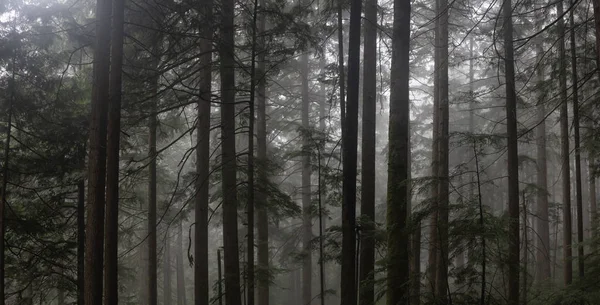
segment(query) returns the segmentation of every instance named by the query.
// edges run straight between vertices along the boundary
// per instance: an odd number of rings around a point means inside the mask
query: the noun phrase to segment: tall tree
[[[212,43],[213,31],[213,0],[200,0],[198,5],[199,17],[203,21],[200,27],[201,38],[199,45],[199,81],[198,102],[197,107],[198,115],[196,130],[196,173],[197,173],[195,186],[196,190],[195,204],[194,251],[195,256],[194,271],[194,299],[195,305],[209,305],[209,269],[208,244],[209,192],[210,158],[210,128],[212,69],[212,55],[213,47]]]
[[[572,76],[573,120],[575,159],[575,183],[576,199],[577,221],[578,249],[578,269],[579,277],[583,279],[584,273],[584,247],[583,243],[584,239],[583,216],[582,174],[581,171],[580,124],[579,112],[578,89],[577,60],[576,47],[575,26],[574,15],[575,5],[572,0],[570,1],[571,7],[569,13],[571,26],[570,31],[571,59]]]
[[[219,42],[221,87],[221,148],[222,190],[224,265],[225,299],[227,305],[241,305],[238,244],[237,201],[236,160],[235,133],[236,129],[235,118],[235,71],[234,42],[234,0],[223,0],[221,8],[221,37]]]
[[[152,96],[150,103],[150,112],[148,124],[149,136],[149,149],[148,154],[149,164],[148,168],[149,172],[148,189],[148,221],[147,225],[148,241],[148,305],[157,305],[157,214],[157,147],[157,122],[158,92],[158,76],[154,76],[150,83]]]
[[[124,0],[113,0],[112,23],[111,52],[110,68],[108,118],[107,137],[107,160],[106,193],[105,254],[104,279],[105,291],[104,301],[106,305],[118,304],[118,235],[119,223],[118,219],[119,201],[119,159],[121,126],[120,122],[121,116],[122,75],[123,55],[124,21]]]
[[[170,241],[168,236],[169,232],[168,227],[165,231],[165,239],[163,259],[163,305],[171,305],[172,299],[172,282],[171,261],[171,248]]]
[[[83,178],[78,181],[77,188],[78,197],[77,204],[77,273],[77,305],[84,305],[84,282],[85,245],[85,182]]]
[[[177,247],[176,258],[177,292],[177,305],[186,305],[187,303],[186,297],[185,278],[184,265],[183,260],[184,262],[183,237],[183,231],[182,224],[180,221],[178,226]]]
[[[112,0],[96,0],[96,38],[94,52],[92,94],[91,103],[92,107],[89,138],[87,213],[85,259],[85,282],[84,288],[86,305],[102,305],[104,253],[104,226],[106,171],[107,112],[109,97],[109,81],[110,43],[112,4]]]
[[[536,107],[537,117],[539,124],[536,129],[536,148],[537,158],[536,162],[537,174],[537,214],[538,220],[536,223],[536,232],[538,236],[536,250],[536,278],[537,282],[542,282],[551,278],[550,246],[549,215],[548,207],[547,170],[546,141],[546,125],[545,121],[546,111],[543,90],[539,90],[539,94]],[[544,69],[540,62],[543,57],[543,42],[540,37],[536,42],[536,55],[538,66],[536,73],[537,81],[537,86],[541,89],[544,81]],[[539,30],[541,27],[542,19],[541,12],[536,14],[536,21]]]
[[[359,93],[360,63],[361,14],[362,0],[351,0],[348,57],[348,91],[346,112],[344,120],[343,143],[343,169],[342,212],[342,250],[341,273],[341,304],[355,304],[357,295],[356,284],[356,233],[355,229],[356,217],[356,187],[357,165],[358,109]]]
[[[342,141],[342,148],[343,146],[345,125],[346,99],[345,77],[344,58],[344,50],[343,19],[343,0],[337,0],[337,10],[338,42],[338,75],[340,106],[340,114],[341,118],[340,121],[341,125]]]
[[[6,224],[7,189],[9,170],[10,145],[12,125],[13,106],[15,91],[16,59],[15,61],[16,54],[13,54],[12,65],[12,75],[10,84],[11,96],[8,101],[8,105],[6,133],[6,139],[4,145],[2,173],[2,187],[0,191],[0,237],[0,304],[4,305],[6,300],[5,285],[5,246]]]
[[[310,105],[308,71],[309,71],[308,62],[308,54],[304,52],[301,56],[300,70],[301,78],[301,87],[302,105],[301,118],[303,130],[302,143],[302,229],[302,300],[303,304],[311,304],[312,296],[312,257],[310,244],[313,237],[312,231],[311,188],[310,135],[309,129],[310,125],[309,119]]]
[[[409,190],[407,184],[409,168],[409,145],[410,141],[409,126],[410,121],[409,110],[409,59],[410,37],[410,18],[411,4],[409,0],[394,0],[394,12],[392,42],[392,60],[391,69],[389,135],[387,209],[387,262],[388,266],[386,284],[387,305],[396,305],[408,303],[409,294],[407,282],[409,281],[409,241],[407,229]]]
[[[438,172],[437,176],[438,182],[438,211],[437,224],[438,238],[436,266],[436,294],[441,304],[447,304],[448,282],[449,248],[448,233],[449,211],[449,109],[448,76],[448,0],[439,0],[437,15],[439,16],[439,26],[436,33],[439,38],[436,46],[439,50],[437,60],[435,64],[438,71],[439,108],[438,113],[439,119],[438,154]]]
[[[376,151],[376,114],[377,82],[376,78],[377,68],[377,0],[367,0],[364,8],[365,18],[364,22],[363,101],[362,128],[362,158],[361,167],[362,171],[361,188],[361,228],[362,226],[360,257],[360,305],[371,305],[375,303],[374,276],[375,250],[374,230],[375,218],[375,195],[376,165],[375,161]]]
[[[267,138],[266,115],[266,83],[265,52],[266,52],[264,35],[265,31],[265,19],[264,14],[258,14],[258,56],[256,74],[258,77],[257,90],[257,159],[259,164],[258,173],[258,179],[259,185],[266,186],[268,182],[268,177],[266,172],[267,156]],[[269,305],[269,222],[267,210],[267,194],[263,189],[259,188],[256,193],[257,205],[257,235],[258,240],[257,245],[257,266],[259,277],[257,283],[257,299],[258,305]],[[264,0],[260,0],[260,8],[265,6]]]
[[[519,305],[519,258],[520,254],[519,227],[519,192],[517,124],[517,115],[515,83],[512,10],[512,4],[511,0],[505,0],[503,6],[504,59],[505,71],[507,139],[508,169],[508,210],[509,218],[508,239],[509,243],[508,256],[508,305]]]
[[[569,145],[569,131],[567,93],[566,74],[566,60],[564,35],[565,37],[564,21],[563,14],[564,16],[563,0],[557,1],[558,26],[559,36],[558,40],[559,56],[559,75],[560,107],[560,119],[562,178],[563,210],[563,215],[564,219],[563,224],[563,261],[564,265],[563,270],[564,271],[563,278],[566,285],[572,283],[572,223],[571,210],[570,167],[569,156],[570,152]]]

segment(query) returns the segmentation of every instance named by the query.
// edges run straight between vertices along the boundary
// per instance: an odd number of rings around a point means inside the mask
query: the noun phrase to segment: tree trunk
[[[409,166],[409,145],[410,141],[409,126],[409,58],[410,36],[410,15],[411,5],[409,0],[394,0],[394,15],[392,41],[392,55],[390,97],[389,140],[388,169],[387,223],[388,269],[386,284],[388,305],[406,304],[409,300],[409,288],[407,284],[409,280],[409,242],[408,233],[406,229],[409,210],[408,203],[409,190],[407,184]]]
[[[591,218],[591,225],[590,227],[592,232],[591,237],[592,235],[592,240],[595,240],[597,233],[597,223],[598,219],[597,208],[596,180],[594,173],[594,160],[593,156],[588,156],[588,166],[589,188],[589,199]]]
[[[560,111],[561,147],[563,197],[563,215],[564,219],[563,226],[563,237],[564,281],[568,286],[572,281],[572,233],[571,204],[570,180],[569,143],[568,109],[567,98],[566,72],[565,43],[564,39],[565,33],[564,24],[564,20],[562,17],[558,19],[559,37],[558,43],[559,51],[559,86],[561,106]],[[557,3],[557,13],[559,17],[563,15],[563,2],[560,0]]]
[[[356,215],[356,191],[358,118],[360,51],[361,7],[363,3],[359,0],[351,0],[348,57],[348,97],[343,137],[343,158],[342,225],[342,250],[341,273],[341,304],[356,304],[357,291],[356,282],[356,233],[355,229]]]
[[[519,196],[518,163],[517,120],[514,61],[513,38],[512,7],[512,0],[505,0],[503,7],[504,26],[503,27],[504,37],[506,92],[507,141],[508,167],[508,203],[509,225],[508,232],[509,236],[508,267],[508,305],[519,305],[519,245]]]
[[[421,223],[416,223],[416,228],[413,232],[411,236],[411,263],[410,267],[411,273],[411,279],[410,296],[411,298],[410,305],[420,305],[421,295],[420,296],[421,284],[421,267],[420,265],[421,237],[422,228]]]
[[[362,158],[361,213],[362,225],[360,263],[360,305],[373,305],[375,300],[374,289],[374,274],[375,252],[374,230],[375,216],[375,186],[376,108],[376,93],[377,88],[376,77],[377,61],[376,57],[377,31],[377,0],[368,0],[365,6],[364,41],[363,108],[362,149]]]
[[[579,111],[578,92],[578,85],[577,64],[576,47],[575,26],[573,8],[570,11],[570,22],[571,24],[570,33],[572,75],[573,99],[573,121],[575,153],[575,180],[576,200],[578,240],[578,273],[580,278],[583,278],[584,274],[584,247],[583,243],[584,239],[583,216],[582,176],[581,170],[580,127]],[[574,7],[573,0],[570,1],[572,7]]]
[[[377,68],[377,0],[367,0],[364,8],[365,16],[364,26],[363,99],[362,130],[362,158],[361,167],[362,171],[361,188],[361,229],[360,276],[360,294],[359,305],[375,305],[374,265],[375,261],[375,242],[374,238],[375,222],[375,183],[376,177],[375,173],[376,167],[375,159],[376,153],[376,114],[377,82],[376,78]]]
[[[436,279],[437,265],[438,239],[438,229],[437,225],[438,221],[439,177],[438,179],[439,169],[439,129],[440,125],[439,106],[440,102],[439,79],[440,48],[438,47],[440,38],[439,36],[440,18],[435,18],[434,25],[434,89],[432,127],[432,150],[431,177],[431,208],[429,236],[428,259],[428,266],[427,273],[428,287],[435,298],[436,292]],[[439,11],[440,0],[435,0],[435,11],[437,15]]]
[[[158,77],[152,80],[152,87],[151,91],[154,95],[151,100],[149,123],[149,154],[148,152],[149,166],[148,201],[148,291],[148,305],[157,305],[157,175],[156,171],[157,163],[157,150],[156,146],[157,126],[157,108],[158,98],[156,98],[158,82]]]
[[[77,188],[78,190],[77,217],[77,284],[77,305],[84,305],[84,278],[85,246],[85,183],[83,179],[79,179]]]
[[[544,79],[544,72],[543,67],[541,64],[537,70],[537,86],[540,93],[537,103],[537,120],[540,122],[536,129],[536,146],[537,156],[536,160],[537,176],[537,211],[536,232],[539,238],[535,239],[538,241],[536,248],[536,281],[539,283],[551,279],[550,243],[549,218],[548,204],[547,171],[546,140],[546,127],[545,118],[546,114],[545,103],[545,95],[541,89]],[[539,63],[543,55],[543,47],[541,39],[536,42],[536,56]],[[537,23],[542,24],[541,15],[536,15]]]
[[[105,289],[104,304],[109,305],[118,304],[118,233],[119,223],[118,219],[119,205],[119,162],[121,123],[120,125],[121,115],[122,73],[124,26],[124,0],[113,0],[113,9],[111,47],[109,99],[108,112],[108,124],[107,131],[108,135],[107,152],[107,158],[106,195],[105,250],[104,281]]]
[[[7,194],[7,190],[9,170],[8,168],[10,153],[10,145],[12,125],[12,116],[14,96],[16,82],[15,81],[15,56],[13,53],[12,66],[12,77],[10,85],[11,89],[11,97],[8,102],[7,124],[6,129],[6,136],[2,172],[2,187],[0,191],[1,200],[0,205],[0,281],[0,304],[4,305],[6,297],[5,290],[5,252],[6,218]]]
[[[221,9],[222,21],[220,48],[221,63],[220,67],[221,85],[221,127],[222,149],[221,160],[222,164],[223,220],[224,270],[225,286],[225,304],[230,305],[241,305],[239,266],[238,235],[236,163],[235,131],[236,127],[235,114],[235,68],[236,64],[234,56],[234,0],[223,0]]]
[[[442,305],[448,303],[448,282],[449,248],[448,233],[449,211],[449,110],[448,83],[448,0],[439,0],[438,13],[440,17],[438,32],[439,38],[437,48],[439,48],[439,61],[435,64],[439,71],[439,84],[438,88],[439,92],[439,108],[438,113],[439,117],[438,162],[439,160],[438,171],[438,218],[437,225],[438,235],[436,285],[436,295]]]
[[[185,276],[183,260],[184,262],[183,236],[183,232],[182,223],[180,222],[179,224],[177,242],[176,262],[177,280],[177,305],[186,305],[187,301],[186,299]]]
[[[303,304],[307,305],[311,304],[312,296],[312,257],[310,245],[313,236],[312,231],[311,206],[311,153],[312,149],[310,141],[310,124],[309,120],[310,104],[308,77],[309,69],[308,54],[304,52],[301,56],[300,70],[301,82],[302,109],[301,118],[303,130],[302,141],[302,209],[303,220],[302,227],[303,227],[302,234],[302,298]]]
[[[88,175],[88,189],[85,258],[85,265],[84,288],[86,305],[102,305],[103,291],[104,215],[105,201],[106,169],[107,112],[109,96],[110,33],[111,26],[112,0],[97,0],[96,13],[96,43],[94,56],[92,92],[92,110],[89,136]]]
[[[345,85],[345,79],[344,56],[344,50],[343,19],[342,11],[343,0],[337,0],[337,14],[338,36],[338,74],[340,105],[340,117],[342,140],[342,149],[343,147],[344,136],[345,114],[345,96],[346,92]]]
[[[212,49],[213,25],[212,21],[213,15],[213,0],[201,0],[198,7],[200,16],[205,21],[200,28],[203,37],[200,41],[199,52],[199,65],[201,69],[199,73],[199,98],[197,106],[198,110],[197,128],[196,168],[197,177],[195,185],[196,193],[195,202],[194,253],[195,260],[194,265],[194,299],[195,305],[209,305],[209,269],[208,250],[209,246],[208,235],[209,201],[210,153],[210,130],[212,79]]]
[[[172,301],[172,283],[171,260],[171,247],[169,237],[169,232],[168,227],[165,231],[165,236],[163,270],[163,305],[171,305]]]
[[[257,158],[259,162],[258,176],[259,182],[263,189],[259,188],[256,194],[257,204],[257,233],[258,237],[257,258],[258,268],[257,291],[257,297],[258,305],[269,305],[269,222],[267,209],[268,201],[267,203],[268,196],[264,189],[268,183],[267,166],[267,140],[266,117],[266,91],[265,40],[263,34],[265,31],[265,19],[264,14],[259,14],[258,29],[259,33],[258,46],[259,50],[258,54],[257,69],[258,80],[257,85]],[[264,8],[264,0],[260,0],[260,6]]]

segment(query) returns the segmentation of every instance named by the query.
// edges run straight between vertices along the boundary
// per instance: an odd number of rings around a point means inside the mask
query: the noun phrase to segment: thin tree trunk
[[[255,196],[254,181],[254,143],[255,109],[256,79],[257,30],[257,21],[259,6],[259,0],[254,0],[254,5],[252,33],[251,68],[249,114],[248,137],[248,168],[247,172],[248,186],[248,195],[246,208],[247,214],[247,229],[248,227],[247,238],[247,302],[248,305],[254,305],[255,301],[255,285],[254,244],[254,232],[255,228],[254,205]]]
[[[319,222],[319,261],[320,273],[319,271],[320,279],[320,295],[321,305],[325,305],[325,288],[324,259],[324,238],[323,231],[324,229],[322,199],[321,162],[322,155],[319,149],[318,158],[318,200]]]
[[[107,142],[107,158],[106,195],[105,250],[104,281],[105,289],[104,304],[111,305],[118,303],[118,231],[119,223],[118,219],[119,201],[119,168],[121,104],[122,84],[123,45],[124,31],[124,0],[113,0],[113,9],[111,47],[109,98],[108,113]]]
[[[343,12],[342,8],[343,0],[337,0],[337,14],[338,36],[338,74],[340,105],[340,117],[342,140],[342,150],[343,148],[344,135],[345,127],[344,129],[345,121],[345,96],[346,92],[345,85],[344,50],[343,19]]]
[[[509,236],[508,271],[508,305],[515,305],[519,304],[519,239],[519,201],[518,158],[517,125],[517,115],[515,81],[513,39],[512,4],[511,0],[505,0],[503,7],[504,27],[503,25],[504,37],[506,92],[507,141],[508,167],[508,203],[509,225],[508,232]]]
[[[356,215],[356,187],[357,165],[358,107],[359,93],[360,51],[361,7],[363,3],[359,0],[351,0],[348,57],[348,97],[343,137],[343,159],[342,224],[342,250],[341,273],[341,304],[356,304],[357,291],[356,282],[356,233],[355,229]]]
[[[237,173],[236,162],[235,131],[236,127],[235,114],[235,96],[236,92],[235,83],[234,32],[234,0],[223,0],[221,10],[222,22],[220,46],[220,53],[221,63],[220,67],[221,85],[221,123],[222,161],[223,227],[224,263],[225,291],[225,300],[227,305],[241,305],[240,284],[240,277],[238,239],[237,190],[236,171]]]
[[[562,17],[558,19],[559,37],[558,43],[559,47],[559,86],[561,106],[560,111],[561,147],[562,178],[563,194],[563,214],[564,218],[563,227],[563,241],[564,283],[567,285],[572,282],[572,231],[570,171],[569,152],[570,154],[569,143],[568,108],[567,97],[566,72],[565,43],[564,39],[565,33],[564,24],[564,20]],[[559,17],[563,15],[563,2],[560,0],[557,3],[557,13]]]
[[[78,190],[77,217],[77,278],[77,305],[84,305],[84,278],[85,246],[85,183],[83,179],[79,179],[77,188]]]
[[[177,244],[176,259],[177,283],[177,305],[186,305],[187,301],[186,298],[185,277],[184,266],[183,262],[184,260],[183,237],[183,232],[182,223],[180,220],[178,228]]]
[[[590,227],[592,232],[591,237],[592,235],[592,240],[595,240],[597,233],[597,223],[598,219],[597,206],[596,181],[594,173],[594,160],[593,156],[588,156],[588,166],[589,188],[589,199],[591,218],[591,225]]]
[[[427,277],[429,290],[435,298],[436,292],[436,274],[438,267],[437,259],[438,245],[438,229],[437,225],[438,221],[439,177],[438,179],[439,169],[439,124],[440,120],[439,111],[440,97],[439,85],[440,87],[439,78],[440,48],[438,47],[440,38],[439,36],[440,18],[435,18],[434,27],[434,88],[432,128],[432,150],[431,177],[431,209],[429,232],[428,262]],[[439,11],[440,0],[435,0],[435,11],[437,15]]]
[[[421,297],[420,293],[421,287],[421,269],[420,262],[421,240],[421,236],[422,228],[421,223],[416,223],[416,228],[413,232],[411,236],[411,263],[410,267],[411,275],[411,281],[410,294],[411,298],[410,305],[421,305]]]
[[[536,247],[536,280],[538,283],[551,279],[550,244],[549,217],[548,205],[547,172],[546,139],[546,127],[545,118],[546,114],[545,103],[545,95],[541,89],[544,79],[544,71],[543,67],[540,63],[543,57],[543,46],[540,38],[536,43],[536,55],[539,66],[537,70],[537,85],[540,93],[537,103],[537,120],[540,122],[536,129],[536,146],[537,156],[536,160],[537,176],[537,211],[536,232],[538,237],[538,243]],[[539,27],[541,27],[542,17],[539,13],[535,16]]]
[[[448,283],[449,247],[448,234],[449,212],[449,108],[448,85],[448,0],[439,0],[438,13],[440,17],[439,32],[439,39],[437,47],[439,50],[439,60],[436,64],[439,70],[439,108],[438,112],[439,118],[439,131],[438,148],[439,152],[438,183],[438,219],[437,223],[438,235],[436,285],[436,295],[442,305],[448,303]]]
[[[222,277],[222,266],[221,268],[222,262],[221,255],[221,251],[219,248],[217,251],[217,258],[218,266],[217,264],[218,272],[218,277],[217,281],[218,287],[218,295],[219,305],[222,305],[223,292],[222,285],[223,278]]]
[[[409,238],[406,230],[409,211],[408,202],[409,190],[407,186],[409,167],[409,145],[410,141],[409,126],[409,59],[410,37],[410,15],[411,5],[409,0],[394,0],[394,15],[392,41],[392,54],[390,99],[388,172],[387,221],[388,271],[386,280],[387,298],[387,305],[406,304],[409,300],[409,288],[406,284],[409,280]]]
[[[573,121],[575,153],[575,180],[576,200],[578,240],[578,273],[580,278],[584,278],[584,247],[583,243],[584,239],[583,216],[582,176],[581,169],[580,129],[579,107],[578,94],[578,85],[577,64],[576,47],[575,26],[573,9],[570,10],[570,34],[572,75],[573,99]],[[574,6],[573,0],[570,1],[571,6]]]
[[[308,56],[306,53],[301,56],[301,66],[302,108],[301,118],[303,127],[302,158],[302,213],[303,217],[302,232],[302,297],[303,305],[311,305],[312,293],[311,289],[312,285],[312,257],[310,245],[313,236],[312,232],[311,205],[311,165],[310,161],[311,157],[311,151],[309,130],[310,126],[309,117],[310,106],[308,82]]]
[[[106,172],[107,109],[109,97],[110,32],[111,26],[112,0],[97,0],[96,13],[96,44],[94,56],[92,92],[92,110],[89,137],[88,174],[88,189],[85,258],[85,265],[84,288],[86,305],[102,305],[103,286],[104,220]]]
[[[11,96],[8,102],[9,103],[8,107],[5,146],[4,149],[4,163],[2,169],[2,187],[0,190],[1,199],[0,206],[0,284],[0,304],[5,305],[5,246],[6,220],[7,190],[9,170],[10,145],[12,125],[12,117],[15,86],[16,85],[15,80],[15,59],[16,55],[13,53],[12,66],[12,76],[10,85],[11,89]]]
[[[163,305],[171,305],[172,301],[172,283],[171,260],[171,247],[169,237],[169,232],[168,227],[165,231],[164,257],[163,266],[163,297],[164,301]]]
[[[149,123],[149,151],[148,155],[149,163],[148,202],[148,287],[148,305],[157,305],[157,175],[156,171],[157,163],[157,150],[156,146],[157,126],[157,108],[158,98],[154,96],[151,101]],[[158,83],[158,76],[152,82],[152,92],[156,96]]]
[[[258,174],[259,185],[263,187],[258,189],[256,194],[257,204],[257,233],[258,237],[257,256],[257,270],[259,276],[257,280],[257,299],[258,305],[269,305],[269,285],[270,281],[269,270],[269,229],[267,205],[268,194],[264,191],[268,183],[267,166],[267,138],[266,115],[266,78],[265,55],[266,51],[264,35],[266,22],[263,14],[259,14],[258,17],[258,57],[256,75],[258,76],[257,89],[257,158],[259,163]],[[259,0],[261,7],[264,7],[264,0]]]
[[[375,286],[374,279],[375,245],[374,235],[375,225],[375,183],[376,177],[375,173],[376,167],[375,161],[376,151],[376,124],[377,82],[376,78],[377,68],[377,0],[367,0],[364,8],[365,16],[364,24],[363,101],[362,128],[362,158],[361,167],[362,171],[361,196],[361,221],[362,230],[361,234],[360,271],[360,293],[359,304],[364,305],[375,305]]]
[[[210,155],[210,130],[212,78],[212,64],[213,10],[213,0],[202,0],[199,4],[199,13],[205,21],[200,28],[201,37],[199,48],[199,64],[201,68],[199,72],[199,98],[197,106],[198,112],[197,127],[196,169],[197,174],[195,186],[196,192],[195,202],[194,253],[195,260],[194,265],[194,305],[209,305],[209,269],[208,250],[209,246],[208,235],[209,199]]]

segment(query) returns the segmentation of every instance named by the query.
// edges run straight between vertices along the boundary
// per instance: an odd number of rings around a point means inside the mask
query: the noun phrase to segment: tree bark
[[[377,0],[367,0],[364,8],[365,16],[364,24],[363,101],[362,128],[362,158],[361,167],[362,171],[361,186],[361,226],[360,275],[360,292],[359,305],[375,305],[374,265],[375,261],[375,242],[374,238],[375,222],[375,183],[376,177],[375,173],[376,167],[375,161],[376,151],[376,106],[377,82],[376,78],[377,68]]]
[[[576,50],[575,24],[574,19],[574,7],[569,11],[571,28],[570,26],[571,62],[572,74],[573,106],[573,121],[575,153],[575,179],[576,201],[577,219],[578,253],[578,273],[580,278],[584,278],[584,247],[583,243],[584,239],[583,216],[583,205],[582,184],[581,161],[580,136],[580,123],[579,112],[578,89],[577,61]],[[573,0],[570,1],[572,8],[574,5]]]
[[[237,196],[235,131],[236,127],[235,116],[235,74],[234,41],[234,0],[223,0],[221,9],[222,21],[220,48],[221,63],[220,67],[221,85],[221,125],[222,151],[221,158],[222,162],[223,224],[225,303],[229,305],[241,305],[239,257],[238,249]]]
[[[169,231],[167,227],[165,231],[165,236],[163,270],[163,305],[171,305],[172,301],[172,282],[171,259],[171,247],[169,237]]]
[[[342,251],[341,274],[341,304],[356,304],[357,291],[356,282],[356,232],[355,228],[356,216],[356,187],[357,165],[358,111],[359,90],[361,18],[361,10],[362,2],[358,0],[351,0],[348,57],[348,96],[343,137],[343,159],[342,224]]]
[[[12,125],[12,117],[14,97],[15,87],[15,54],[13,54],[12,65],[12,77],[10,85],[11,89],[11,96],[8,102],[7,124],[6,129],[6,137],[3,158],[4,163],[2,167],[2,187],[0,191],[1,200],[0,205],[0,285],[0,304],[4,305],[6,297],[5,290],[5,251],[6,219],[7,193],[9,170],[10,145]]]
[[[345,85],[344,50],[343,19],[343,12],[342,8],[343,0],[337,0],[337,14],[338,36],[338,74],[340,105],[340,117],[342,140],[342,149],[343,149],[345,117],[345,104],[346,100],[345,96],[346,92]]]
[[[121,123],[120,125],[121,115],[122,75],[124,27],[124,0],[113,0],[112,23],[111,52],[110,68],[109,93],[107,140],[107,158],[106,195],[105,250],[104,281],[105,289],[104,303],[108,305],[118,304],[118,233],[119,223],[118,219],[119,205],[119,162]]]
[[[389,135],[388,173],[387,220],[388,270],[386,282],[387,294],[387,305],[406,304],[409,300],[409,288],[407,284],[409,280],[409,242],[408,233],[406,229],[409,210],[408,203],[409,190],[407,184],[409,165],[409,145],[410,141],[409,126],[410,119],[409,112],[409,58],[410,36],[410,15],[411,5],[409,0],[394,0],[394,15],[392,41],[392,62],[391,69]]]
[[[184,264],[183,234],[182,222],[180,220],[178,228],[177,245],[176,260],[177,282],[177,305],[187,305],[186,294]]]
[[[508,273],[509,284],[508,285],[508,305],[519,305],[519,258],[520,254],[519,231],[519,188],[517,126],[517,115],[515,83],[512,10],[512,5],[511,0],[505,0],[503,7],[504,26],[503,27],[504,37],[506,93],[507,142],[508,166],[508,203],[509,225],[508,232],[509,236]]]
[[[110,34],[111,28],[112,0],[97,0],[96,7],[96,41],[94,55],[92,93],[92,109],[89,138],[88,173],[88,188],[86,236],[86,245],[84,287],[86,305],[102,305],[103,286],[104,220],[106,173],[107,113],[109,97]]]
[[[440,19],[438,31],[439,39],[437,47],[438,48],[439,60],[436,64],[439,70],[439,84],[438,88],[439,92],[439,108],[438,113],[439,117],[438,162],[439,160],[438,175],[438,219],[437,224],[438,236],[436,282],[436,295],[441,305],[448,303],[448,283],[449,247],[448,234],[449,212],[449,116],[448,77],[448,0],[439,0],[438,15]]]
[[[77,305],[84,305],[84,278],[85,246],[85,183],[83,179],[79,179],[77,188],[78,192],[77,217],[77,228],[78,226],[77,235]]]
[[[536,129],[536,148],[537,156],[536,160],[537,176],[537,189],[536,193],[537,209],[536,233],[539,238],[535,239],[539,242],[536,247],[536,280],[538,283],[549,280],[551,276],[550,246],[549,215],[548,205],[547,170],[546,141],[546,127],[545,118],[546,114],[545,103],[545,95],[541,89],[544,79],[544,71],[543,67],[540,63],[543,55],[543,47],[541,39],[536,42],[536,56],[538,61],[537,78],[537,86],[540,93],[538,97],[537,106],[537,120],[540,122]],[[539,13],[536,18],[539,25],[542,21],[542,17]]]
[[[564,272],[563,277],[565,284],[569,285],[572,281],[572,229],[571,202],[570,169],[569,155],[570,151],[569,146],[568,106],[567,99],[566,70],[565,46],[564,35],[565,37],[564,20],[562,17],[558,19],[559,40],[558,38],[559,56],[559,86],[561,106],[560,111],[561,147],[562,172],[563,202],[563,215],[564,219],[563,224],[563,252]],[[557,15],[562,16],[564,11],[562,0],[557,2]]]
[[[303,304],[311,304],[312,294],[311,288],[312,286],[312,257],[310,245],[313,236],[312,231],[311,202],[311,164],[310,160],[311,156],[310,135],[310,124],[309,120],[310,102],[308,83],[308,56],[306,53],[301,55],[301,65],[300,74],[301,72],[302,108],[301,118],[303,127],[302,158],[302,211],[303,219],[302,228],[303,226],[302,235],[302,296]]]
[[[157,172],[156,174],[157,160],[156,135],[157,129],[157,108],[158,98],[156,97],[158,84],[158,77],[152,80],[152,87],[151,91],[154,95],[151,100],[149,121],[148,125],[149,131],[149,151],[148,155],[149,163],[148,202],[148,288],[148,305],[157,305]]]
[[[257,88],[257,157],[259,163],[258,174],[259,184],[264,188],[268,184],[267,165],[267,138],[266,115],[266,79],[265,56],[266,51],[264,35],[266,22],[263,14],[258,14],[258,30],[259,34],[258,43],[258,56],[256,73],[258,77]],[[264,189],[259,188],[256,194],[257,204],[257,233],[258,237],[257,258],[257,269],[259,276],[257,280],[257,299],[258,305],[269,305],[269,223],[267,207],[268,205],[268,196]],[[260,0],[260,6],[264,8],[265,0]]]
[[[196,181],[195,185],[196,191],[195,203],[194,252],[195,261],[194,266],[194,305],[209,305],[209,265],[208,250],[209,246],[208,235],[209,199],[210,157],[210,129],[212,81],[212,66],[213,8],[213,0],[201,0],[198,7],[199,14],[204,21],[200,27],[201,37],[199,51],[199,64],[201,68],[199,72],[198,113],[196,132],[197,140],[196,155]]]
[[[434,89],[432,127],[432,150],[431,177],[431,207],[428,255],[428,267],[427,271],[428,287],[435,299],[436,293],[436,276],[438,261],[438,229],[437,225],[438,221],[439,173],[439,131],[440,123],[439,106],[440,102],[439,79],[440,48],[438,47],[440,38],[439,36],[440,18],[435,18],[434,25]],[[436,0],[434,12],[439,13],[440,0]]]

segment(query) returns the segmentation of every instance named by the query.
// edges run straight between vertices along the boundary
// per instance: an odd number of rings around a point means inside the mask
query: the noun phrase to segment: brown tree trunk
[[[113,0],[113,9],[111,46],[109,102],[108,108],[107,149],[107,158],[106,195],[105,250],[104,281],[105,289],[104,304],[111,305],[118,303],[118,230],[119,224],[118,220],[119,200],[119,168],[121,104],[122,84],[123,43],[124,33],[124,0]]]
[[[185,278],[184,265],[183,260],[184,262],[183,234],[182,223],[180,221],[178,228],[177,245],[176,258],[177,292],[177,305],[187,305],[186,295]]]
[[[505,0],[502,10],[504,19],[503,21],[505,61],[506,97],[507,137],[508,171],[508,208],[509,220],[508,237],[509,241],[508,262],[508,305],[519,305],[519,245],[519,188],[517,126],[517,115],[515,81],[513,39],[512,4],[511,0]]]
[[[86,245],[84,287],[86,305],[102,305],[103,286],[104,220],[106,173],[107,113],[109,94],[110,35],[111,26],[112,0],[97,0],[96,13],[96,44],[94,56],[92,94],[92,109],[89,138],[88,173],[88,188],[86,236]]]
[[[364,8],[365,16],[364,24],[363,101],[362,128],[362,158],[361,167],[362,171],[361,188],[361,227],[360,272],[360,292],[359,305],[375,305],[374,265],[375,261],[375,242],[374,238],[375,222],[375,183],[376,177],[375,173],[376,167],[375,161],[376,151],[376,114],[377,82],[376,78],[377,68],[377,0],[367,0]]]
[[[411,191],[407,187],[409,167],[409,145],[410,141],[409,126],[409,59],[410,37],[410,15],[411,5],[409,0],[394,0],[394,15],[392,41],[392,55],[390,97],[389,140],[388,167],[387,214],[387,223],[388,269],[386,283],[387,295],[387,305],[406,304],[409,300],[409,288],[407,284],[409,280],[409,242],[408,233],[406,229],[409,212],[408,199]]]
[[[563,215],[564,219],[563,226],[563,243],[564,281],[568,286],[572,281],[572,224],[571,211],[570,168],[569,155],[570,151],[569,146],[568,106],[567,99],[566,71],[565,44],[564,38],[565,34],[564,23],[564,19],[561,17],[558,21],[559,37],[558,41],[559,53],[559,87],[561,104],[560,113],[561,147],[563,199]],[[564,11],[562,0],[557,2],[557,14],[562,17]]]
[[[238,240],[238,233],[236,163],[235,131],[236,127],[235,114],[235,68],[236,64],[234,56],[234,0],[223,0],[221,9],[222,21],[220,48],[221,63],[220,67],[221,85],[221,132],[222,152],[221,157],[223,202],[222,200],[223,214],[223,235],[224,255],[225,301],[226,305],[241,305],[239,257]]]
[[[356,192],[357,158],[358,114],[359,88],[360,48],[361,10],[362,2],[358,0],[351,0],[348,57],[348,96],[343,137],[343,159],[342,224],[342,250],[341,273],[341,304],[356,304],[357,291],[356,282],[356,233],[355,229],[356,215]]]
[[[570,32],[571,56],[573,96],[573,121],[575,153],[575,180],[576,200],[577,220],[578,252],[578,273],[580,278],[583,278],[584,274],[584,247],[583,243],[584,239],[583,216],[583,206],[582,183],[580,137],[580,122],[579,113],[578,90],[577,59],[576,52],[576,47],[575,26],[573,9],[571,9],[569,14],[570,16]],[[573,0],[570,1],[572,8],[574,5]]]

